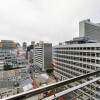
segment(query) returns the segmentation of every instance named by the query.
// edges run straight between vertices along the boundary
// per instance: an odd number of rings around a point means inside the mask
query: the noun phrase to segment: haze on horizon
[[[35,42],[42,40],[45,42],[50,42],[54,44],[54,45],[59,43],[60,42],[64,42],[64,41],[72,39],[74,37],[78,37],[79,31],[78,33],[79,27],[79,21],[86,19],[91,19],[91,22],[98,23],[100,22],[100,13],[99,15],[100,9],[100,0],[0,0],[0,40],[6,40],[4,39],[10,40],[10,39],[20,43],[25,42],[27,42],[29,45],[31,41],[37,41]]]

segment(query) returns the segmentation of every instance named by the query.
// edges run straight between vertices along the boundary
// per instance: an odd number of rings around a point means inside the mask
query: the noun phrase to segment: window
[[[95,50],[95,47],[91,47],[91,50]]]
[[[94,70],[95,70],[95,66],[91,66],[91,69]]]
[[[90,50],[90,47],[87,47],[87,50]]]
[[[96,91],[100,92],[100,88],[96,87]]]
[[[96,60],[96,63],[99,64],[100,64],[100,60]]]
[[[100,57],[100,53],[96,53],[96,56],[99,57]]]
[[[100,67],[96,67],[96,70],[99,71],[100,71]]]
[[[100,99],[100,95],[98,94],[96,94],[96,98]]]
[[[100,47],[96,47],[96,50],[100,50]]]
[[[93,52],[92,51],[91,56],[95,57],[95,53]]]

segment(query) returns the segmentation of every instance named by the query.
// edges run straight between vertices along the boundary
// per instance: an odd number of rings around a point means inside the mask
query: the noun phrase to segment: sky
[[[31,41],[37,41],[35,42],[42,41],[50,43],[53,43],[54,46],[60,42],[62,42],[73,39],[73,37],[78,37],[79,35],[79,21],[86,20],[84,19],[89,19],[94,23],[99,23],[100,21],[100,0],[0,0],[0,40],[13,40],[16,42],[23,43],[21,42],[26,42],[30,45]]]

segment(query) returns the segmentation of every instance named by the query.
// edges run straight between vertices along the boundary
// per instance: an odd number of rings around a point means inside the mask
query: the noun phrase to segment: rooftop
[[[37,86],[41,87],[42,86],[45,84],[45,85],[52,84],[56,82],[56,80],[50,77],[45,73],[41,74],[37,73],[36,72],[35,77],[33,81],[35,82],[33,82],[37,89]],[[37,84],[37,85],[36,86],[36,84]]]
[[[87,37],[80,37],[76,38],[73,38],[73,40],[67,41],[65,41],[65,44],[79,44],[92,43],[97,43],[97,41],[92,40]]]

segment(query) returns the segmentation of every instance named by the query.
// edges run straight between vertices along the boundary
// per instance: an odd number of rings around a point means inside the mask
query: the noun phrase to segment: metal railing
[[[100,71],[95,71],[97,72],[94,72],[83,75],[73,78],[67,79],[69,80],[64,80],[53,84],[42,87],[35,89],[30,90],[25,92],[14,95],[3,99],[4,100],[18,100],[22,98],[26,98],[32,96],[38,95],[39,94],[44,93],[50,90],[55,89],[64,85],[66,85],[72,83],[76,81],[78,81],[85,78],[95,75],[99,74],[100,72]]]

